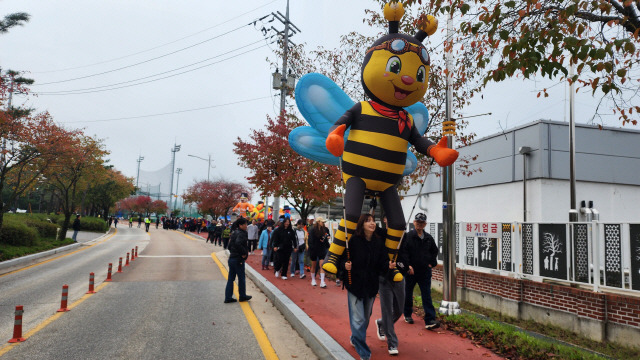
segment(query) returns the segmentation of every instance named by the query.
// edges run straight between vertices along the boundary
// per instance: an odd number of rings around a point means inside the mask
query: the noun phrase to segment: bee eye
[[[416,80],[419,82],[424,82],[425,80],[426,74],[426,70],[424,66],[420,66],[417,72],[416,76]]]
[[[399,74],[402,66],[402,64],[399,58],[395,56],[392,56],[388,61],[386,67],[386,71],[396,73],[394,74]]]

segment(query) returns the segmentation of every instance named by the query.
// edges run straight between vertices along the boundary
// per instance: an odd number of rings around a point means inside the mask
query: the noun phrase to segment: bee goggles
[[[409,51],[416,53],[420,58],[424,65],[429,66],[430,64],[430,58],[425,47],[423,46],[417,46],[410,43],[406,40],[401,38],[396,38],[384,42],[376,46],[372,47],[367,50],[367,54],[372,51],[384,49],[389,51],[395,54],[403,54]]]

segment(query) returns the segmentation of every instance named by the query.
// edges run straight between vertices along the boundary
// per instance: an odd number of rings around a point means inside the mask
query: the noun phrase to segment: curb
[[[76,243],[53,249],[13,259],[0,262],[0,274],[4,270],[9,268],[18,267],[23,267],[37,263],[40,259],[54,255],[60,253],[77,249],[85,244],[94,242],[99,240],[103,238],[109,234],[109,230],[108,232],[95,239],[88,241],[84,243]]]
[[[272,302],[292,326],[306,342],[319,359],[355,359],[341,346],[316,323],[299,307],[275,286],[250,266],[245,266],[247,276]]]

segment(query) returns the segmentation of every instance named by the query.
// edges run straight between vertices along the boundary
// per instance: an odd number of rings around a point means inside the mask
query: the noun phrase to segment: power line
[[[65,124],[76,123],[83,123],[106,122],[117,121],[134,119],[145,118],[160,116],[170,115],[189,112],[204,110],[214,108],[226,106],[249,102],[270,98],[272,96],[265,96],[261,97],[243,100],[221,104],[189,109],[181,110],[170,112],[161,113],[145,115],[126,117],[115,118],[95,120],[90,120],[74,121],[64,122]]]
[[[185,50],[195,47],[231,33],[251,24],[251,23],[243,25],[224,33],[194,44],[166,54],[136,63],[118,68],[94,74],[73,78],[69,79],[43,83],[31,85],[34,86],[38,86],[61,83],[84,79],[110,73],[129,68],[146,63],[162,58],[166,57]]]
[[[261,48],[266,47],[266,44],[261,46],[248,50],[231,57],[224,59],[189,70],[151,80],[128,85],[121,86],[98,90],[80,91],[82,90],[73,90],[54,92],[34,92],[34,94],[39,95],[74,95],[92,93],[108,91],[120,89],[144,84],[153,82],[173,77],[194,71],[217,64],[228,60],[233,59],[240,55],[241,55],[257,50]],[[159,74],[148,76],[151,77],[159,75]],[[168,72],[176,71],[174,70]]]
[[[80,69],[103,64],[123,59],[144,53],[181,41],[217,27],[223,25],[241,17],[255,11],[267,6],[277,1],[278,0],[274,0],[270,2],[248,11],[241,14],[228,20],[194,33],[183,37],[173,41],[166,43],[144,50],[130,54],[107,60],[95,63],[80,66],[61,69],[44,71],[34,72],[34,74],[47,73],[60,72],[72,70]]]
[[[258,39],[258,41],[233,49],[221,54],[216,55],[200,61],[169,70],[139,78],[135,79],[111,84],[87,88],[68,90],[52,91],[48,91],[36,92],[36,94],[43,95],[50,95],[68,93],[72,93],[92,90],[106,88],[119,85],[125,84],[150,78],[169,73],[186,68],[223,56],[237,51],[241,49],[245,49],[250,46],[263,41]]]

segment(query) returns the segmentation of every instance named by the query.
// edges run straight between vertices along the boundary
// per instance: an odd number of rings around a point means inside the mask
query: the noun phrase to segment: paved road
[[[89,235],[78,238],[84,244],[78,249],[48,262],[19,271],[0,276],[0,338],[2,342],[11,338],[13,330],[13,318],[16,305],[23,305],[25,311],[23,319],[25,332],[31,329],[52,315],[60,306],[62,288],[65,284],[69,285],[69,304],[78,299],[88,291],[89,273],[95,272],[96,283],[102,282],[106,277],[109,262],[117,266],[119,256],[123,257],[137,245],[141,251],[148,244],[149,236],[143,231],[124,231],[119,228],[116,234],[95,242],[84,242]]]
[[[117,235],[103,243],[51,263],[76,263],[76,272],[83,273],[91,263],[105,263],[105,257],[119,256],[132,246],[139,245],[139,257],[121,274],[115,274],[113,282],[102,285],[97,294],[82,298],[71,311],[60,316],[19,345],[0,355],[2,359],[101,359],[124,358],[149,359],[198,359],[205,358],[228,359],[265,359],[263,348],[275,348],[280,358],[315,358],[310,351],[276,311],[251,287],[249,291],[255,296],[250,307],[259,317],[258,328],[264,327],[268,334],[285,334],[285,340],[272,335],[259,341],[247,318],[246,311],[238,304],[222,304],[226,280],[212,257],[213,246],[177,232],[151,229],[149,237],[142,229],[119,227]],[[66,265],[58,264],[44,265],[10,275],[11,284],[30,283],[32,278],[42,282],[54,276],[58,282],[66,277],[52,273]],[[60,285],[51,280],[47,291],[57,293],[57,301],[39,301],[44,317],[53,315],[59,305]],[[81,291],[71,293],[70,303],[81,297],[86,290],[87,278],[83,285],[70,283],[71,287],[82,287]],[[25,321],[39,296],[45,296],[43,291],[31,296],[32,304],[25,307]],[[7,339],[11,338],[10,327],[4,326],[0,335]],[[30,328],[46,319],[40,317],[24,324]],[[5,279],[0,278],[0,295],[3,291]],[[296,347],[281,345],[282,341],[290,342]],[[96,275],[98,287],[104,277]],[[10,298],[16,302],[17,294]]]

